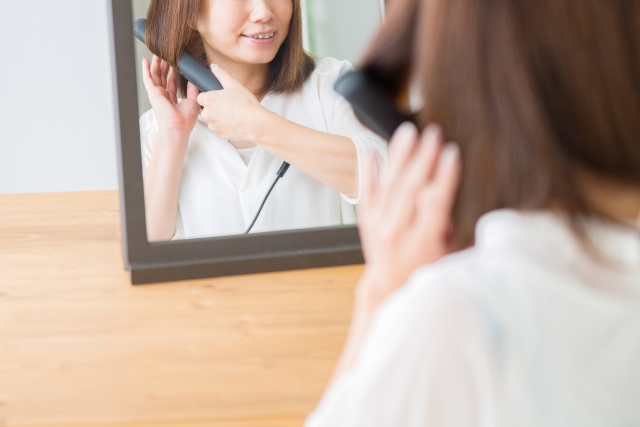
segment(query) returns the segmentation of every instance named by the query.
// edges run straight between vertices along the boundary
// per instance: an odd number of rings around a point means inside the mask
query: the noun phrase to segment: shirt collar
[[[524,247],[549,252],[558,257],[569,258],[590,256],[585,245],[572,230],[567,215],[546,210],[523,212],[510,209],[500,209],[483,215],[478,222],[476,228],[476,247]],[[627,226],[593,218],[584,220],[585,234],[593,247],[607,259],[632,271],[640,271],[640,224],[636,226],[631,225]]]

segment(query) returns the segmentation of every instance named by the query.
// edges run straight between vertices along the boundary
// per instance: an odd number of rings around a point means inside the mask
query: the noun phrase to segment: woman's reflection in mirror
[[[140,118],[147,230],[149,241],[242,234],[251,222],[284,160],[292,166],[274,189],[251,232],[330,226],[355,223],[354,205],[359,201],[362,165],[367,155],[373,152],[384,161],[386,157],[386,142],[358,123],[349,104],[333,92],[333,84],[341,74],[353,68],[350,63],[332,58],[313,59],[303,50],[301,0],[151,0],[147,15],[146,38],[148,48],[157,55],[141,64],[144,83],[153,109]],[[174,70],[179,56],[184,50],[209,67],[223,85],[223,90],[199,94],[197,89]]]

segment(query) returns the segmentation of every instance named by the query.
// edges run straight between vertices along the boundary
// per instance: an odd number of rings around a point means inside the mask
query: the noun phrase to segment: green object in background
[[[317,56],[316,46],[315,39],[315,28],[312,11],[312,0],[303,0],[305,4],[305,8],[306,14],[303,18],[307,27],[307,31],[309,47],[309,51],[312,55]]]

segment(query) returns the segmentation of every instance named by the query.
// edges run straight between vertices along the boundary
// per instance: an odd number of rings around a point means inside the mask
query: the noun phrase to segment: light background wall
[[[106,0],[32,0],[26,1],[5,1],[0,4],[0,58],[4,59],[0,72],[0,82],[3,88],[0,97],[0,194],[117,189],[117,171],[108,25]],[[315,55],[336,57],[357,63],[360,53],[381,22],[382,0],[302,0],[307,17],[305,21],[305,44]],[[136,17],[144,16],[149,0],[133,0]],[[148,110],[148,99],[140,87],[140,109]],[[139,49],[138,57],[145,51]]]
[[[30,1],[0,1],[0,84],[2,88],[0,95],[0,193],[46,192],[109,189],[117,189],[117,172],[106,1],[102,0],[30,0]]]
[[[357,65],[361,55],[371,37],[380,26],[384,12],[384,0],[302,0],[306,16],[305,23],[308,36],[307,50],[320,57],[330,56],[340,59],[346,59]]]

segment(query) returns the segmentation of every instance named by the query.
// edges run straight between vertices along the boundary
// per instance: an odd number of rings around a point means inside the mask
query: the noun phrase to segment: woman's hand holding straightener
[[[257,142],[259,131],[259,124],[269,119],[265,117],[274,114],[262,107],[254,94],[231,76],[228,72],[220,68],[215,63],[210,67],[213,74],[217,77],[224,89],[220,90],[201,93],[197,96],[197,102],[203,107],[201,116],[208,124],[209,129],[221,139],[230,141],[233,145],[237,141]]]
[[[300,125],[284,118],[262,106],[254,94],[219,66],[212,65],[211,70],[220,82],[224,89],[200,94],[197,98],[198,103],[203,106],[202,118],[208,122],[209,129],[222,139],[228,140],[238,148],[246,147],[247,142],[256,144],[331,188],[341,193],[354,197],[358,196],[358,176],[356,147],[350,138],[323,132]]]

